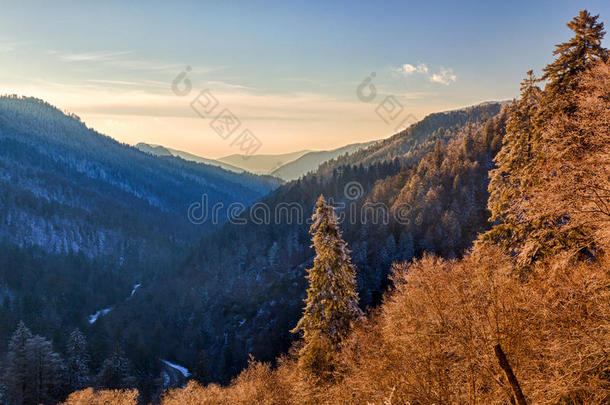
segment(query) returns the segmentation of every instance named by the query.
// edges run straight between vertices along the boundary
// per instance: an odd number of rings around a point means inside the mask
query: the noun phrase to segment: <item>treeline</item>
[[[11,337],[0,380],[0,402],[8,404],[54,404],[64,399],[68,393],[91,386],[115,389],[131,387],[135,382],[128,360],[118,351],[114,351],[110,357],[104,360],[97,373],[92,372],[88,345],[85,336],[77,328],[70,334],[65,349],[65,358],[55,352],[52,343],[44,337],[32,334],[22,321]]]

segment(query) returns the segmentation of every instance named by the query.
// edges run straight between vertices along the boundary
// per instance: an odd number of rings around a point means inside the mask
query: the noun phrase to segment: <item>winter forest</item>
[[[546,50],[544,68],[524,71],[519,93],[511,100],[486,101],[456,109],[430,113],[378,140],[320,152],[305,150],[292,156],[264,154],[213,161],[153,144],[130,145],[100,133],[78,116],[36,97],[11,94],[0,96],[0,405],[61,404],[173,405],[226,404],[610,404],[610,57],[601,16],[583,9],[566,22],[567,39]],[[407,77],[429,74],[426,65],[404,65]],[[429,82],[444,85],[457,79],[430,73]],[[88,57],[118,63],[117,56],[95,54]]]

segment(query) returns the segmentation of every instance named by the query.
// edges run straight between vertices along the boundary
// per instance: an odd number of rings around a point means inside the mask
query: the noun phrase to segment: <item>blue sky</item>
[[[552,59],[553,46],[571,36],[564,24],[584,7],[610,22],[610,3],[606,1],[420,2],[357,2],[353,1],[261,2],[92,2],[0,1],[0,92],[37,96],[81,116],[87,124],[126,143],[146,142],[163,144],[213,158],[236,152],[235,147],[212,130],[208,120],[195,115],[189,104],[201,89],[209,89],[223,108],[227,108],[262,141],[261,153],[275,153],[301,149],[324,149],[391,136],[394,126],[383,121],[374,110],[387,95],[395,96],[404,107],[404,113],[420,118],[430,113],[487,101],[515,98],[524,72],[531,68],[538,71]],[[187,74],[194,88],[184,97],[170,92],[171,81],[188,65],[193,69]],[[378,97],[367,104],[356,97],[356,88],[373,71]]]

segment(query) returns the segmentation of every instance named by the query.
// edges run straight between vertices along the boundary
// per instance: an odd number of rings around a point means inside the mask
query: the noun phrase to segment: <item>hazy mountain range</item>
[[[367,147],[378,141],[352,144],[328,151],[316,151],[304,150],[282,154],[275,154],[245,155],[235,154],[215,159],[206,158],[182,151],[158,145],[139,143],[135,146],[140,150],[158,156],[173,156],[188,160],[220,167],[224,169],[239,173],[246,171],[252,173],[262,175],[270,175],[286,181],[295,180],[314,170],[322,163],[346,154],[350,154]]]

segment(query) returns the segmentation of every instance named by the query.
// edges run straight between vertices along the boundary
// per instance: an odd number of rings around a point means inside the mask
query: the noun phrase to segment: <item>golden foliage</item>
[[[530,170],[529,177],[537,179],[531,198],[527,201],[526,212],[547,215],[569,214],[570,220],[569,227],[587,227],[593,230],[597,245],[603,248],[610,248],[610,235],[607,231],[610,220],[610,61],[597,63],[581,76],[579,92],[574,98],[575,110],[572,115],[561,114],[554,118],[546,128],[544,136],[547,139],[543,162]]]
[[[108,390],[94,391],[93,388],[89,388],[72,393],[62,405],[137,405],[138,391],[136,390]]]
[[[428,256],[415,264],[397,266],[394,278],[396,285],[395,292],[388,297],[379,316],[353,335],[352,341],[343,352],[345,378],[336,388],[336,398],[353,396],[356,402],[389,403],[505,403],[511,396],[510,389],[493,353],[493,346],[498,343],[502,345],[530,403],[558,403],[562,401],[581,403],[600,403],[609,398],[610,346],[610,280],[608,261],[595,264],[572,264],[559,260],[550,265],[536,267],[526,280],[517,279],[508,259],[497,252],[474,253],[459,262],[449,262]]]

